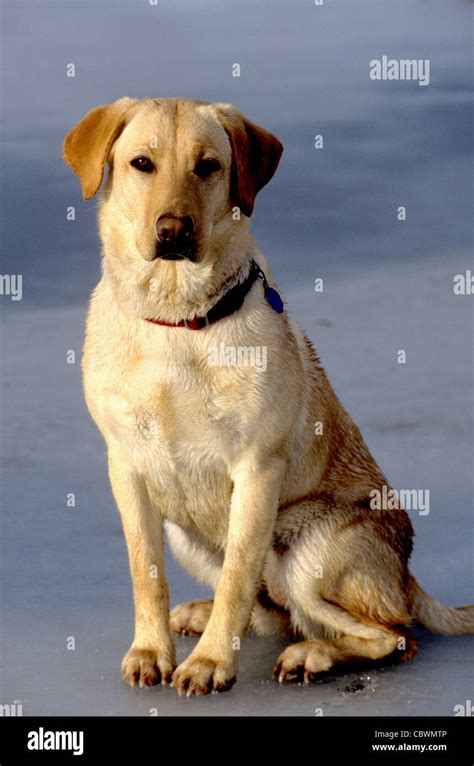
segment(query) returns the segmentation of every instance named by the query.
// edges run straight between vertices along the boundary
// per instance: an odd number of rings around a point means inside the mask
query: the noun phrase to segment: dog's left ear
[[[231,186],[231,198],[246,216],[250,216],[253,210],[255,199],[258,193],[272,178],[278,166],[283,149],[283,145],[276,136],[244,117],[236,108],[229,104],[217,104],[219,118],[230,140],[232,151]]]
[[[89,112],[67,135],[63,147],[63,155],[65,160],[80,179],[84,199],[90,199],[96,194],[102,182],[104,167],[107,161],[111,147],[126,125],[128,112],[137,102],[133,99],[125,97],[111,104],[97,107]]]

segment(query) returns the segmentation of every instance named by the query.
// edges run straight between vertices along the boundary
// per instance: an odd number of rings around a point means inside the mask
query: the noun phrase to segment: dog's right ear
[[[113,143],[118,137],[127,123],[127,117],[130,110],[138,101],[125,97],[109,105],[100,106],[90,111],[67,135],[63,147],[63,156],[65,160],[80,179],[84,199],[90,199],[96,194],[102,182],[104,167]]]

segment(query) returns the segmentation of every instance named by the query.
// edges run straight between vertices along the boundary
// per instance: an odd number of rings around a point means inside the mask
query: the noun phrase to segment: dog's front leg
[[[133,588],[135,611],[135,635],[131,646],[122,661],[122,677],[132,685],[149,686],[159,682],[166,683],[171,680],[171,674],[176,666],[174,645],[169,626],[169,595],[164,569],[163,538],[163,525],[161,515],[151,504],[146,486],[142,478],[130,468],[127,461],[116,452],[109,450],[109,474],[113,492],[121,516],[128,549]]]
[[[173,685],[177,687],[180,694],[198,695],[230,688],[235,680],[240,642],[247,626],[255,598],[257,585],[262,572],[265,556],[271,541],[277,510],[284,464],[281,458],[259,458],[248,455],[232,473],[233,487],[227,540],[224,563],[215,594],[213,609],[206,627],[195,649],[173,674]]]

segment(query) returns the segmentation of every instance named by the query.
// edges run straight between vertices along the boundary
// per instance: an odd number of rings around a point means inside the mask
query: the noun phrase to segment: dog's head
[[[212,256],[221,241],[251,215],[257,193],[270,181],[277,167],[283,148],[276,136],[246,119],[234,106],[183,99],[138,99],[122,98],[114,103],[92,109],[67,136],[64,143],[64,158],[80,178],[84,199],[92,198],[101,186],[105,164],[110,166],[109,178],[102,201],[101,224],[103,239],[104,229],[115,253],[153,264],[175,261],[199,263]]]

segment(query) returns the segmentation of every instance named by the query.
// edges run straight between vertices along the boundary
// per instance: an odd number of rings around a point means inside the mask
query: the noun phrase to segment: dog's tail
[[[474,633],[474,605],[470,605],[458,607],[447,607],[436,600],[423,590],[414,577],[410,576],[409,592],[411,603],[411,616],[423,626],[434,633],[445,635],[458,635]]]

